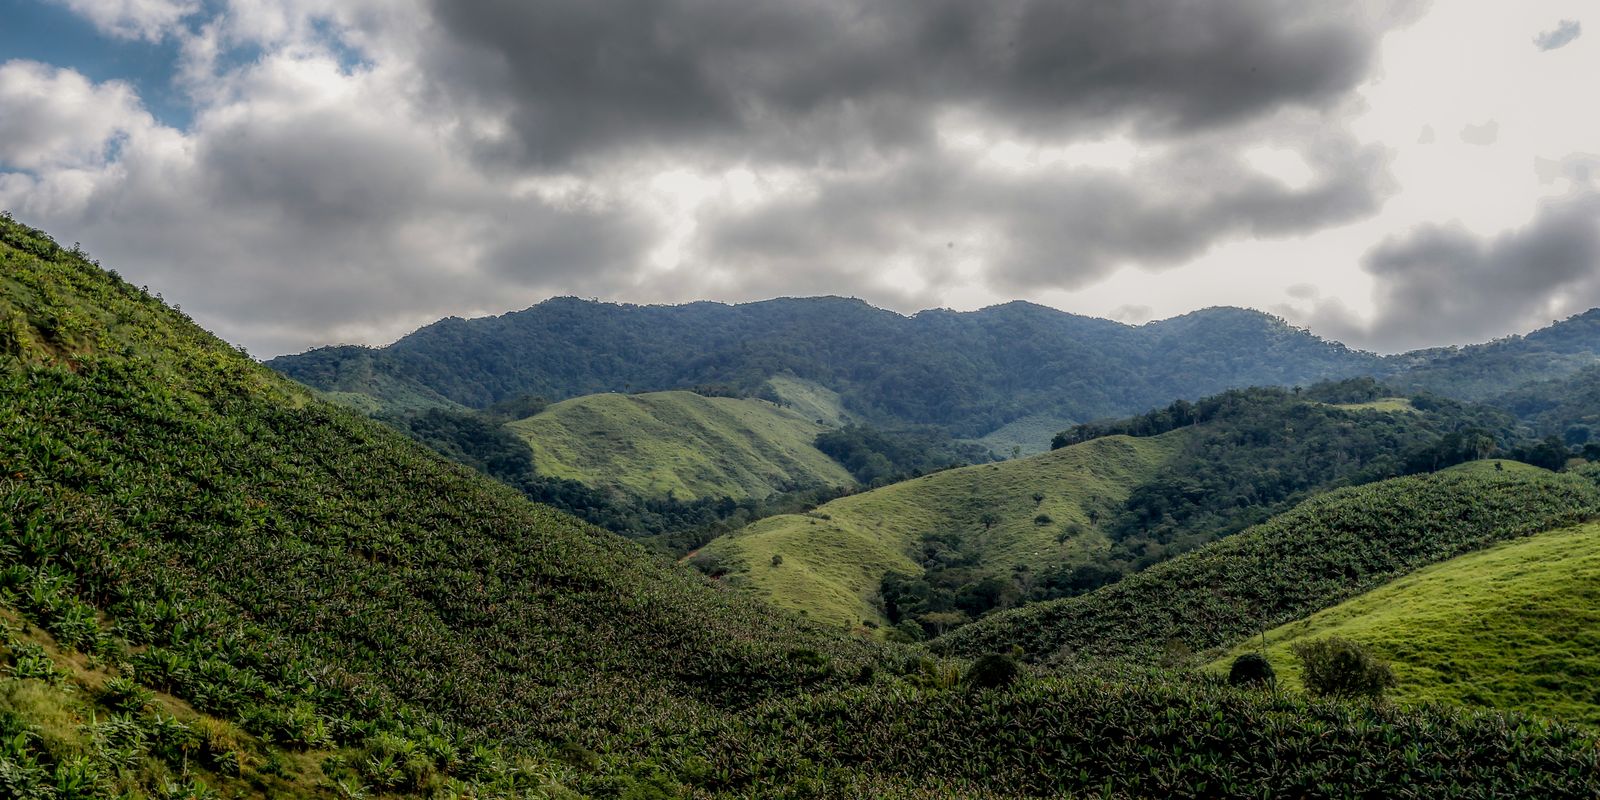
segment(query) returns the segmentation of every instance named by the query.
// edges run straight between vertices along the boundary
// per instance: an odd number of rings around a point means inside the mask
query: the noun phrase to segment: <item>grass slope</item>
[[[1031,456],[1049,451],[1052,438],[1057,432],[1072,425],[1074,421],[1061,417],[1046,415],[1031,415],[1012,422],[973,441],[983,445],[999,457],[1008,458],[1019,448],[1022,456]]]
[[[1510,542],[1433,565],[1340,604],[1266,633],[1267,654],[1284,686],[1300,689],[1298,664],[1288,649],[1296,641],[1336,636],[1362,641],[1393,664],[1400,683],[1390,694],[1401,702],[1439,702],[1497,708],[1571,719],[1600,727],[1600,525],[1588,524]],[[1259,640],[1240,647],[1212,666],[1225,670],[1233,657],[1258,647]]]
[[[803,488],[852,485],[854,481],[844,468],[812,445],[824,427],[799,413],[762,400],[703,396],[685,390],[634,395],[598,394],[556,403],[535,416],[508,424],[508,428],[528,444],[540,473],[644,497],[674,496],[684,501],[707,497],[762,498],[777,492]]]
[[[813,420],[819,424],[835,428],[842,427],[857,421],[850,413],[844,410],[842,400],[838,393],[818,383],[786,375],[780,375],[769,378],[765,385],[782,405],[795,411],[805,418]]]
[[[1504,541],[1587,520],[1600,513],[1600,492],[1588,478],[1533,469],[1495,468],[1488,461],[1480,465],[1328,492],[1257,526],[1083,596],[1041,603],[990,616],[932,643],[941,652],[974,655],[1022,646],[1032,658],[1064,662],[1087,658],[1187,662],[1187,655],[1229,646],[1268,629],[1334,605],[1422,567]]]
[[[806,514],[771,517],[711,543],[700,552],[735,569],[740,580],[777,604],[833,625],[855,626],[865,620],[882,621],[882,615],[869,599],[887,570],[919,575],[923,567],[911,558],[921,534],[958,529],[980,542],[984,566],[1005,568],[1085,561],[1109,545],[1090,517],[1121,502],[1135,484],[1147,478],[1180,448],[1188,432],[1181,431],[1156,438],[1109,437],[1025,459],[948,470],[832,501]],[[1082,532],[1062,539],[1063,530],[1072,523],[1082,527]],[[782,564],[773,565],[773,556],[782,556]],[[985,515],[998,520],[986,526]]]

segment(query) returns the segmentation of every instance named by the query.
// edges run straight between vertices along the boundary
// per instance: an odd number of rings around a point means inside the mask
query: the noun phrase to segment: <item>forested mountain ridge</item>
[[[1150,325],[1131,326],[1016,301],[973,312],[930,310],[907,317],[843,297],[785,298],[735,306],[704,302],[677,306],[633,306],[557,297],[520,312],[471,320],[449,318],[419,330],[384,348],[332,347],[270,360],[269,366],[324,391],[382,393],[410,402],[433,394],[474,408],[526,393],[557,399],[608,391],[652,391],[721,383],[759,394],[768,378],[790,374],[838,391],[847,410],[879,425],[934,424],[963,436],[981,436],[1029,414],[1083,420],[1134,413],[1179,397],[1194,398],[1232,387],[1259,384],[1291,385],[1382,370],[1382,359],[1310,335],[1260,312],[1228,308],[1208,309]]]
[[[1395,373],[1388,382],[1407,391],[1430,391],[1459,399],[1487,401],[1530,383],[1561,379],[1600,362],[1600,307],[1578,314],[1522,336],[1510,336],[1483,344],[1425,350],[1390,357]]]

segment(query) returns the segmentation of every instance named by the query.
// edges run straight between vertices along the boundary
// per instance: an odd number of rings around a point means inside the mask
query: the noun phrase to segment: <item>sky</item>
[[[1480,341],[1534,329],[1600,304],[1600,30],[1593,0],[1414,2],[971,0],[539,0],[0,0],[0,208],[92,255],[260,358],[332,343],[382,344],[441,317],[506,313],[561,294],[643,304],[841,294],[905,313],[935,306],[967,310],[1017,299],[1136,324],[1214,305],[1253,306],[1350,345],[1383,352]]]

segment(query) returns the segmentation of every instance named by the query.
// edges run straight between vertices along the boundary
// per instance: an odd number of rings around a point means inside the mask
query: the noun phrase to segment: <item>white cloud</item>
[[[120,137],[154,124],[129,85],[115,81],[95,85],[76,72],[28,61],[14,60],[0,65],[0,165],[32,171],[100,165],[108,159],[110,146]]]
[[[183,19],[199,11],[201,7],[200,0],[53,0],[88,20],[104,33],[123,38],[157,41],[176,30]]]

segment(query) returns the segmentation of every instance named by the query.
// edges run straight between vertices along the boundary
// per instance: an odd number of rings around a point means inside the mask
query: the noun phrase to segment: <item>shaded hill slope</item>
[[[782,299],[738,305],[633,306],[556,298],[519,312],[473,320],[445,319],[383,348],[335,347],[273,359],[269,365],[306,384],[328,391],[362,392],[376,374],[475,408],[527,393],[558,399],[603,392],[662,390],[721,384],[758,392],[770,377],[788,375],[838,391],[846,410],[875,425],[936,424],[962,436],[978,437],[1029,414],[1081,420],[1131,413],[1180,397],[1198,397],[1235,386],[1303,383],[1382,370],[1380,358],[1319,339],[1262,313],[1219,307],[1138,328],[1018,302],[968,313],[934,310],[908,317],[843,298]]]
[[[559,402],[535,416],[507,424],[509,429],[525,441],[533,452],[535,468],[542,474],[643,496],[675,496],[686,501],[704,497],[759,498],[778,492],[823,486],[846,486],[855,483],[846,469],[812,445],[817,435],[828,429],[794,411],[757,399],[705,397],[684,390],[636,395],[600,394]]]
[[[1264,524],[1133,575],[1088,595],[1043,603],[996,614],[932,642],[935,651],[956,654],[977,654],[1022,647],[1030,659],[1069,662],[1084,659],[1132,660],[1138,662],[1188,661],[1188,655],[1234,644],[1265,630],[1327,608],[1420,568],[1500,542],[1584,521],[1600,514],[1600,490],[1584,477],[1480,462],[1464,468],[1334,491],[1314,498]]]
[[[1266,654],[1275,667],[1281,686],[1300,687],[1298,664],[1288,649],[1297,641],[1336,635],[1358,641],[1392,664],[1399,682],[1389,695],[1401,702],[1439,702],[1511,710],[1577,720],[1600,729],[1600,526],[1592,523],[1507,542],[1427,567],[1313,615],[1265,632]],[[1224,670],[1233,656],[1261,646],[1259,640],[1246,644],[1212,666]]]
[[[924,568],[919,556],[923,535],[948,532],[975,544],[979,569],[998,569],[1009,574],[1013,567],[1089,562],[1107,549],[1107,540],[1097,524],[1103,509],[1113,507],[1182,447],[1184,432],[1153,438],[1110,437],[1026,459],[947,470],[829,502],[806,514],[771,517],[707,545],[700,554],[734,573],[736,579],[777,603],[835,625],[853,626],[863,621],[886,622],[872,599],[887,571],[918,575]]]

